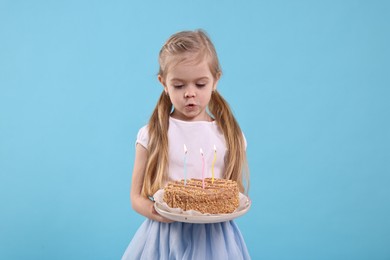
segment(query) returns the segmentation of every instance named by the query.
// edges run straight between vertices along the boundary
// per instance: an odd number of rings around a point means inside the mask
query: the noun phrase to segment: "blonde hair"
[[[149,121],[148,128],[149,133],[148,156],[144,177],[142,192],[143,196],[152,196],[168,179],[168,136],[169,118],[172,108],[172,104],[169,97],[163,91],[160,97]],[[227,148],[227,153],[225,157],[225,161],[224,178],[237,181],[241,191],[249,190],[249,173],[246,160],[245,141],[241,130],[228,104],[225,100],[217,91],[213,91],[208,106],[210,112],[224,135]],[[158,73],[163,79],[172,64],[185,60],[188,54],[196,54],[196,59],[202,60],[208,57],[210,70],[215,80],[219,78],[222,73],[215,48],[207,34],[202,30],[194,31],[182,31],[171,36],[160,50],[159,57],[160,68]]]

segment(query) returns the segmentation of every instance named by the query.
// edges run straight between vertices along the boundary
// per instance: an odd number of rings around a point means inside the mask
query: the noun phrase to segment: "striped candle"
[[[215,144],[214,147],[214,156],[212,164],[212,170],[211,168],[212,172],[212,184],[214,181],[214,167],[216,160],[216,156],[217,150]]]

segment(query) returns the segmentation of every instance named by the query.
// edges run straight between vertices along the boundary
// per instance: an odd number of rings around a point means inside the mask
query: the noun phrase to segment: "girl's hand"
[[[132,206],[135,211],[144,216],[152,220],[167,223],[175,222],[162,216],[155,210],[154,206],[154,202],[147,198],[146,198],[139,194],[140,195],[133,195],[131,198]]]
[[[161,222],[166,223],[170,223],[174,222],[174,221],[164,217],[159,214],[155,209],[153,205],[152,206],[152,214],[153,218],[151,218],[151,219]]]

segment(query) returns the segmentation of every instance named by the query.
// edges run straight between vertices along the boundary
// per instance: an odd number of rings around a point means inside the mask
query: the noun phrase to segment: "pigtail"
[[[142,194],[145,196],[152,196],[163,184],[167,180],[168,160],[168,138],[169,116],[172,108],[172,104],[168,95],[163,92],[160,97],[149,121],[148,128],[149,135],[148,152],[148,157],[145,172],[142,190]]]
[[[241,130],[227,102],[217,91],[213,91],[209,105],[209,111],[214,117],[219,127],[222,131],[224,135],[227,147],[227,153],[225,157],[225,161],[224,178],[237,181],[241,191],[244,192],[244,191],[248,192],[249,186],[249,172],[246,157],[245,141]]]

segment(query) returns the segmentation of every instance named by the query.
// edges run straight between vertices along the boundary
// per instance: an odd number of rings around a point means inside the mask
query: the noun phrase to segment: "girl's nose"
[[[194,97],[196,96],[195,92],[191,90],[189,90],[185,92],[185,95],[184,93],[185,98],[189,98]]]

